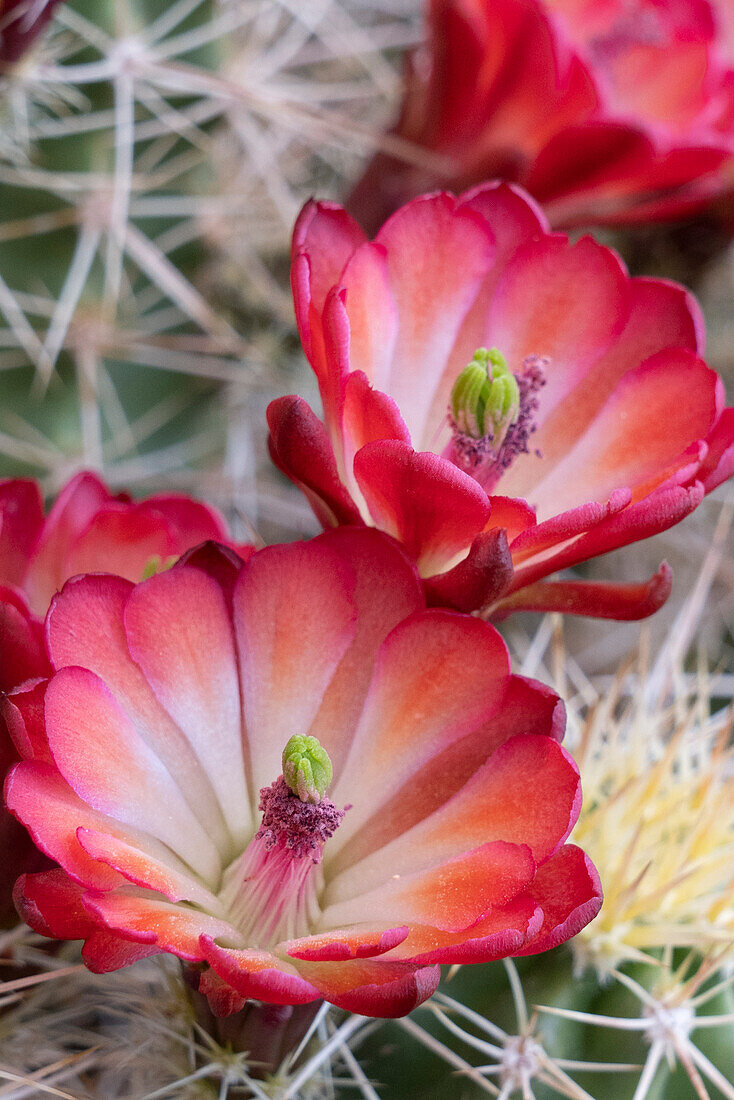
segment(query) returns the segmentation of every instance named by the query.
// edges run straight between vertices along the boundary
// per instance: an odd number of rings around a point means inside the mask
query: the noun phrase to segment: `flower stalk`
[[[261,1080],[273,1075],[302,1042],[313,1022],[323,1002],[318,1000],[302,1005],[280,1005],[248,1000],[240,1010],[225,1017],[215,1015],[206,996],[197,990],[201,973],[196,967],[184,965],[182,969],[187,997],[192,1007],[196,1024],[220,1047],[232,1053],[247,1055],[247,1072],[250,1077]]]

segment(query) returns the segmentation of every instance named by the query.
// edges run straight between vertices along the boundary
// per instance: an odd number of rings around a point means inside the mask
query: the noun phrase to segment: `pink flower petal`
[[[120,822],[147,833],[167,844],[206,881],[215,881],[221,869],[219,853],[187,805],[181,791],[157,756],[142,738],[126,713],[102,681],[86,669],[69,667],[59,671],[49,683],[46,695],[46,723],[50,748],[60,772],[77,794],[99,812],[108,814]]]
[[[679,522],[699,505],[704,495],[703,487],[699,481],[689,486],[674,485],[656,490],[648,496],[612,514],[580,536],[560,547],[557,551],[516,570],[512,586],[513,591],[561,569],[568,568],[589,559],[665,530]]]
[[[577,767],[567,752],[552,738],[534,736],[515,736],[498,748],[461,788],[430,815],[357,862],[360,847],[352,842],[345,854],[351,863],[335,877],[331,869],[326,899],[331,904],[350,900],[388,881],[390,875],[415,873],[492,841],[528,846],[536,862],[543,862],[564,842],[577,818],[581,803],[581,792]],[[415,798],[420,792],[422,780],[421,770],[417,767],[410,794]],[[390,817],[392,806],[381,808],[376,798],[374,808],[381,816]],[[360,778],[356,792],[364,798],[366,792]],[[534,776],[531,795],[528,788],[528,776]],[[349,828],[348,814],[341,829]]]
[[[437,965],[420,968],[409,962],[367,959],[363,960],[348,960],[336,966],[332,964],[298,961],[299,972],[325,1000],[348,1011],[376,1017],[393,1018],[406,1015],[433,994],[440,980],[440,969]]]
[[[396,625],[414,612],[423,609],[425,604],[423,589],[414,567],[396,542],[372,528],[341,528],[321,536],[317,539],[348,562],[355,579],[353,598],[357,613],[355,637],[338,666],[308,731],[317,738],[329,753],[337,780],[363,709],[372,674],[376,651]]]
[[[299,1004],[308,1003],[320,997],[319,990],[300,974],[300,963],[298,969],[292,964],[266,951],[248,949],[244,950],[219,946],[211,935],[203,933],[200,943],[201,956],[206,959],[218,976],[245,997],[257,999],[276,1004]]]
[[[145,504],[126,504],[112,501],[100,507],[88,524],[77,533],[77,537],[69,547],[65,561],[66,576],[92,572],[111,572],[136,582],[142,579],[145,568],[152,559],[159,559],[162,563],[174,555],[179,548],[175,527]]]
[[[388,388],[398,333],[399,315],[391,287],[385,246],[366,242],[355,251],[346,266],[338,283],[346,290],[345,301],[350,333],[349,350],[349,370],[364,372],[371,384],[381,390]]]
[[[509,659],[505,644],[497,632],[481,620],[437,609],[414,614],[396,627],[382,645],[376,657],[372,681],[352,747],[339,782],[335,784],[330,796],[338,803],[355,803],[329,846],[330,859],[410,777],[419,774],[423,764],[485,723],[501,707],[508,683]]]
[[[84,894],[83,906],[94,919],[116,935],[138,942],[153,945],[161,950],[172,953],[186,961],[201,962],[204,956],[199,943],[202,936],[224,937],[236,944],[240,938],[234,927],[227,922],[200,911],[159,899],[151,894],[128,886],[100,895]]]
[[[491,528],[476,536],[466,557],[451,570],[427,579],[425,583],[427,600],[430,605],[448,607],[464,612],[468,612],[489,606],[501,597],[510,585],[513,577],[513,563],[505,531],[499,528]]]
[[[414,440],[422,440],[425,422],[448,357],[494,258],[494,239],[486,221],[470,209],[459,206],[453,196],[440,194],[416,199],[397,212],[380,230],[375,242],[385,248],[390,286],[398,311],[399,327],[389,379],[389,391],[397,403]],[[441,309],[433,307],[436,300],[441,302]]]
[[[421,437],[413,439],[414,444],[421,449],[438,451],[442,449],[438,441],[447,437],[446,417],[452,389],[458,375],[471,360],[478,347],[494,344],[494,336],[488,325],[488,317],[495,288],[511,255],[521,246],[547,231],[547,225],[539,207],[518,189],[506,183],[493,183],[481,185],[458,197],[458,209],[472,210],[482,217],[491,229],[495,244],[493,261],[483,279],[471,308],[465,317],[452,348],[445,361],[439,384],[434,389],[430,410],[424,424]]]
[[[121,831],[119,825],[106,815],[94,810],[76,794],[53,766],[42,762],[24,761],[10,771],[5,782],[5,800],[8,810],[24,824],[38,848],[52,859],[62,864],[66,871],[84,885],[100,889],[108,889],[124,883],[123,877],[114,869],[99,863],[85,852],[78,842],[77,831],[80,826]]]
[[[267,416],[270,433],[270,453],[275,465],[303,491],[320,523],[327,529],[339,523],[357,523],[361,522],[359,511],[340,477],[332,444],[323,425],[303,399],[292,395],[274,400],[268,407]]]
[[[719,413],[721,396],[718,376],[690,351],[671,349],[654,356],[626,375],[577,443],[534,490],[540,517],[556,514],[591,500],[604,499],[620,486],[638,487],[662,482],[679,465],[687,447],[697,440],[706,438]]]
[[[592,211],[598,211],[597,220],[615,220],[614,215],[629,204],[628,194],[641,186],[657,153],[651,136],[629,121],[604,118],[593,118],[571,123],[554,134],[540,150],[524,182],[530,191],[542,201],[554,225],[560,227],[577,224],[588,213],[588,221],[595,220]]]
[[[309,290],[310,300],[318,312],[322,310],[329,289],[340,280],[342,271],[350,257],[366,239],[364,234],[355,221],[336,203],[310,201],[305,205],[296,222],[293,233],[292,249],[293,257],[302,254],[308,256],[309,270]]]
[[[178,727],[153,693],[150,685],[131,656],[124,627],[125,607],[133,586],[122,578],[91,575],[71,580],[54,600],[48,613],[46,627],[48,650],[56,668],[72,665],[85,667],[101,678],[123,707],[144,740],[154,750],[186,797],[190,808],[221,851],[231,842],[219,804],[206,772],[208,759],[206,747],[202,749],[203,759],[199,759],[183,731]]]
[[[16,884],[15,899],[18,910],[23,920],[35,931],[47,937],[72,940],[84,938],[94,932],[95,926],[81,904],[83,889],[71,880],[61,868],[55,868],[36,874],[22,875]]]
[[[245,721],[247,729],[253,794],[280,775],[282,751],[290,736],[307,733],[322,704],[324,695],[356,633],[356,614],[353,599],[354,577],[344,559],[322,543],[299,543],[264,549],[253,557],[242,572],[234,594],[234,610]]]
[[[548,232],[548,223],[542,208],[525,192],[513,184],[505,182],[483,183],[460,195],[458,201],[460,208],[469,208],[481,215],[491,225],[495,243],[495,279],[512,254],[522,245]]]
[[[707,439],[708,451],[705,459],[701,465],[698,475],[702,481],[706,492],[710,492],[734,473],[734,408],[727,408],[723,412]]]
[[[409,958],[418,963],[445,963],[454,964],[487,962],[517,954],[528,938],[536,936],[543,920],[543,912],[530,897],[524,895],[515,898],[503,906],[496,907],[469,929],[453,932],[426,925],[412,925],[407,939],[394,950],[393,958]]]
[[[585,581],[540,582],[522,587],[511,596],[500,601],[492,610],[493,621],[500,621],[510,613],[521,610],[546,612],[550,611],[623,621],[644,619],[656,611],[667,601],[672,589],[672,570],[664,561],[657,572],[647,581],[642,583],[621,584]]]
[[[546,384],[540,394],[539,423],[543,421],[585,374],[591,364],[605,353],[623,330],[629,315],[629,286],[625,270],[616,254],[586,236],[572,246],[564,236],[544,236],[520,248],[509,261],[498,284],[492,301],[487,323],[491,341],[501,352],[514,372],[531,356],[547,357]],[[510,481],[501,490],[511,496],[524,496],[524,492],[517,492]]]
[[[417,562],[422,575],[427,576],[444,571],[457,557],[464,556],[476,535],[481,531],[489,518],[490,506],[486,494],[476,481],[449,462],[432,453],[414,451],[406,444],[394,439],[366,444],[354,458],[354,473],[376,525],[402,542],[408,552]]]
[[[350,470],[354,455],[365,444],[386,439],[396,439],[410,445],[410,436],[397,406],[393,399],[373,386],[363,372],[353,370],[347,378],[344,395],[343,422],[345,438],[345,463]]]
[[[282,944],[281,948],[292,958],[308,961],[329,961],[340,962],[348,959],[373,957],[391,950],[406,939],[409,933],[409,926],[391,927],[384,923],[372,925],[361,923],[350,928],[340,929],[331,929]]]
[[[42,631],[39,624],[12,590],[0,588],[0,691],[6,692],[26,680],[46,675],[50,669],[43,644]]]
[[[229,543],[229,533],[225,519],[215,508],[203,502],[181,494],[164,493],[150,496],[143,502],[146,508],[160,514],[174,529],[178,540],[184,540],[186,545],[181,547],[179,552],[209,540]]]
[[[695,299],[683,287],[656,279],[632,279],[629,283],[629,316],[623,332],[604,355],[588,370],[575,387],[570,386],[563,399],[543,422],[539,430],[532,438],[532,448],[542,452],[542,464],[534,463],[532,457],[519,457],[501,487],[518,495],[534,497],[538,475],[545,477],[576,443],[625,376],[650,357],[668,348],[686,348],[702,354],[704,339],[704,322]]]
[[[222,979],[210,967],[199,971],[191,968],[186,976],[187,982],[192,984],[196,991],[207,999],[209,1008],[216,1018],[223,1018],[239,1012],[244,1008],[247,999],[240,994]]]
[[[221,908],[214,894],[208,890],[166,849],[146,839],[145,851],[131,843],[130,838],[80,826],[75,833],[82,848],[90,857],[107,865],[120,873],[129,883],[161,893],[170,901],[187,901],[199,906],[210,912],[218,912]]]
[[[457,846],[475,843],[477,837],[499,839],[517,844],[527,844],[537,862],[543,862],[567,837],[576,821],[581,805],[581,793],[578,769],[568,752],[551,737],[519,735],[504,743],[451,803],[426,822],[422,834],[423,844],[447,844],[455,851]],[[528,776],[534,776],[531,799],[528,794]]]
[[[536,681],[512,675],[508,680],[501,706],[474,731],[423,761],[420,768],[421,798],[415,798],[415,781],[412,774],[389,801],[383,801],[384,792],[376,792],[376,805],[366,826],[357,831],[350,820],[356,809],[350,810],[330,844],[325,856],[331,877],[381,849],[428,818],[461,791],[500,746],[517,735],[518,730],[560,741],[565,731],[565,708],[561,699],[550,689]],[[344,782],[344,798],[353,798],[354,794]]]
[[[77,796],[55,769],[46,764],[34,762],[18,765],[7,778],[6,791],[8,809],[26,826],[39,848],[50,857],[62,864],[67,872],[92,889],[111,889],[130,880],[175,898],[185,898],[215,912],[219,906],[217,900],[173,853],[150,836],[94,810]]]
[[[45,729],[44,710],[47,680],[34,680],[20,686],[0,700],[0,710],[8,733],[20,757],[53,763]]]
[[[85,891],[75,883],[59,867],[36,874],[24,874],[18,880],[15,891],[15,901],[18,911],[29,926],[41,935],[64,940],[85,939],[81,958],[92,973],[107,973],[159,953],[155,946],[125,941],[104,930],[99,929],[87,912],[82,902]]]
[[[240,695],[233,629],[229,611],[220,586],[198,569],[180,566],[154,576],[131,591],[124,612],[125,631],[132,656],[164,708],[184,734],[208,776],[235,846],[239,847],[251,829],[253,817],[246,784]]]
[[[628,489],[618,489],[611,493],[609,499],[604,502],[591,501],[577,506],[569,511],[563,511],[521,531],[511,544],[511,551],[516,567],[527,559],[535,557],[548,550],[553,549],[586,532],[592,530],[627,507],[632,499],[632,492]]]
[[[155,945],[131,942],[102,930],[96,929],[87,937],[81,952],[82,961],[92,973],[105,974],[133,964],[138,961],[162,953]]]
[[[380,886],[365,890],[349,900],[329,900],[341,891],[329,883],[322,920],[325,927],[343,925],[366,919],[409,924],[432,925],[442,930],[457,932],[475,925],[491,908],[506,904],[532,883],[536,867],[527,845],[493,841],[420,871],[393,873]],[[392,863],[385,863],[386,870],[392,869]]]
[[[565,845],[539,870],[529,894],[543,909],[544,916],[543,923],[535,938],[518,953],[522,955],[539,953],[566,941],[583,928],[598,913],[602,903],[602,891],[598,874],[591,861],[582,850],[573,845]]]
[[[108,489],[97,475],[89,472],[82,472],[69,481],[58,496],[46,519],[40,540],[35,549],[25,582],[31,605],[39,614],[44,614],[54,594],[69,575],[66,565],[68,555],[81,531],[85,529],[99,509],[114,499]]]
[[[488,529],[497,528],[504,529],[511,543],[518,535],[529,528],[534,527],[537,522],[537,518],[533,509],[526,501],[492,494],[490,498],[491,512],[490,519],[487,525]]]

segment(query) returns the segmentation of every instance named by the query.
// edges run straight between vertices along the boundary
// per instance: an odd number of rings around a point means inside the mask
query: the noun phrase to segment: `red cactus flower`
[[[642,221],[680,216],[697,210],[731,189],[734,175],[734,39],[730,7],[724,0],[505,0],[431,0],[426,5],[429,27],[427,44],[408,58],[405,99],[393,134],[416,147],[410,162],[378,153],[353,194],[348,207],[370,232],[404,201],[439,185],[458,191],[495,176],[520,183],[542,202],[554,226]]]
[[[14,691],[6,701],[7,719],[23,759],[6,779],[6,803],[60,869],[21,878],[16,891],[20,912],[36,931],[51,937],[85,938],[83,957],[92,971],[110,971],[151,953],[168,952],[182,959],[217,1014],[227,1015],[249,998],[287,1005],[322,999],[361,1013],[388,1017],[407,1013],[434,991],[442,962],[471,962],[544,950],[568,938],[591,919],[601,906],[598,876],[581,849],[564,843],[579,813],[578,769],[559,743],[564,723],[561,702],[544,686],[510,674],[506,649],[496,630],[477,618],[426,607],[416,570],[393,540],[364,528],[329,532],[310,542],[263,549],[242,566],[227,550],[203,549],[137,586],[113,576],[78,576],[55,598],[47,617],[46,638],[54,673],[48,681]]]
[[[646,584],[624,586],[542,581],[550,574],[672,526],[734,469],[734,409],[724,410],[722,380],[702,361],[703,325],[696,302],[680,287],[662,280],[630,278],[617,254],[586,237],[573,244],[563,235],[549,233],[539,208],[510,185],[486,185],[457,198],[445,193],[417,198],[393,215],[371,243],[345,211],[333,204],[307,204],[294,232],[292,280],[299,333],[321,389],[325,426],[299,397],[275,400],[268,409],[273,460],[305,492],[323,525],[365,523],[379,527],[404,543],[426,581],[430,601],[466,611],[482,607],[498,618],[514,609],[557,610],[622,619],[650,615],[670,593],[670,573],[666,565]]]
[[[43,30],[51,18],[59,0],[0,0],[0,70],[16,62],[29,48],[35,39]]]
[[[38,483],[32,480],[12,479],[0,482],[0,584],[23,591],[34,613],[44,616],[52,597],[69,577],[84,572],[111,572],[137,582],[147,570],[157,570],[200,542],[213,540],[232,545],[224,519],[208,505],[181,494],[160,494],[135,502],[125,492],[115,496],[95,473],[82,472],[70,479],[45,517]],[[234,547],[240,554],[252,552],[250,547]]]

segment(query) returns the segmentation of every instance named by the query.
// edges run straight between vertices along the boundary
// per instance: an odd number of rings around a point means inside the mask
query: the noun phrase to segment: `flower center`
[[[331,763],[326,753],[315,738],[291,738],[283,754],[283,774],[269,786],[261,789],[259,808],[263,814],[260,827],[244,852],[226,871],[220,897],[227,909],[229,918],[252,946],[267,950],[280,942],[308,935],[315,925],[320,912],[318,900],[323,883],[320,865],[324,845],[337,829],[345,814],[325,794],[326,785],[331,779]]]
[[[178,558],[174,555],[163,558],[157,554],[150,557],[146,562],[143,568],[140,578],[141,582],[169,569],[177,562]]]
[[[538,392],[545,383],[545,375],[548,359],[534,355],[525,359],[519,372],[511,373],[505,359],[497,349],[480,348],[454,383],[447,417],[453,434],[445,455],[457,466],[480,482],[487,491],[491,490],[504,472],[520,454],[529,453],[529,438],[536,429],[536,416],[539,403]]]

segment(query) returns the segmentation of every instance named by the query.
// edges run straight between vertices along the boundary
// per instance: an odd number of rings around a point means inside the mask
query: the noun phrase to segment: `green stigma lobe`
[[[455,427],[458,431],[475,439],[491,436],[496,445],[500,444],[509,426],[517,419],[520,403],[520,395],[517,380],[510,371],[503,355],[495,348],[479,348],[471,361],[458,376],[451,393],[450,408]]]
[[[167,571],[176,563],[177,559],[175,555],[164,559],[159,555],[153,555],[145,564],[141,575],[140,580],[144,581],[161,572]]]
[[[282,769],[283,777],[290,790],[303,802],[318,804],[324,796],[332,780],[333,774],[332,766],[328,753],[314,736],[294,735],[287,743],[283,751],[282,760]]]

